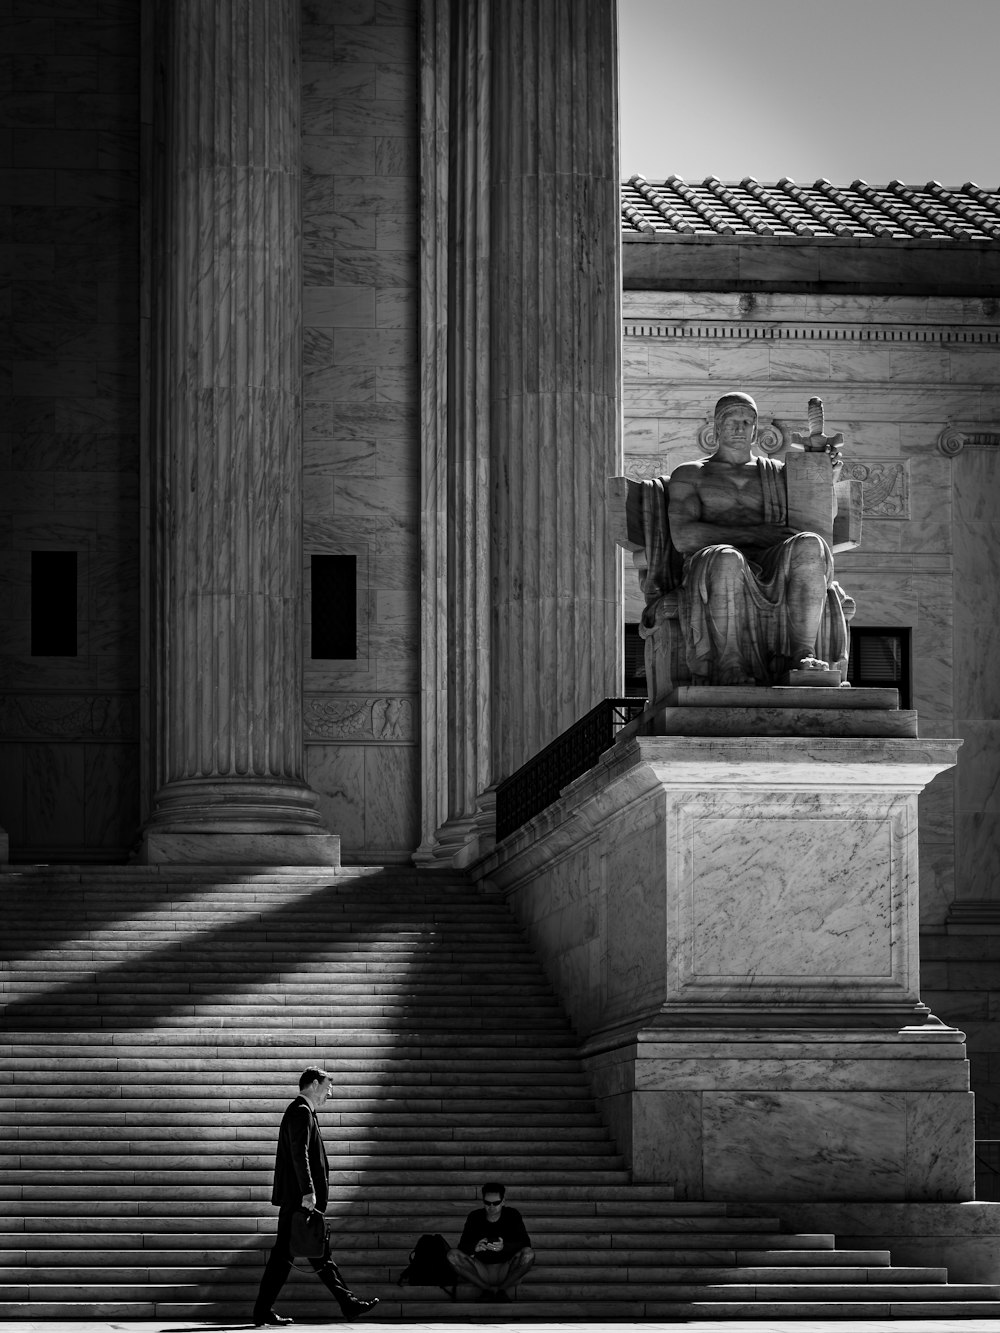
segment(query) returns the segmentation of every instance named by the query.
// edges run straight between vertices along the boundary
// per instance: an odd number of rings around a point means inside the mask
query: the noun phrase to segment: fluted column
[[[489,58],[491,0],[424,0],[421,15],[421,179],[422,485],[423,837],[415,859],[423,864],[445,859],[462,863],[479,853],[484,837],[492,838],[492,813],[486,792],[491,776],[490,675],[489,198],[490,81]]]
[[[493,518],[493,779],[505,777],[617,687],[619,648],[617,557],[605,530],[605,479],[620,469],[620,280],[616,114],[616,0],[507,0],[493,9],[491,260],[492,289],[491,420]]]
[[[338,840],[322,830],[314,795],[304,782],[301,716],[301,329],[298,0],[157,0],[154,165],[150,461],[154,807],[143,841],[147,860],[253,860],[329,863],[337,858]]]

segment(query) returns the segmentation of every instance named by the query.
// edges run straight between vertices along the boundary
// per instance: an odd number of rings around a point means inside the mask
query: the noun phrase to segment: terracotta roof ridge
[[[840,221],[833,211],[811,200],[802,187],[797,186],[794,181],[787,177],[782,177],[776,184],[776,188],[783,190],[807,211],[812,214],[836,235],[853,235],[853,230],[849,223]]]
[[[798,235],[810,237],[815,235],[814,229],[797,217],[793,211],[768,194],[765,188],[751,175],[741,180],[740,185],[764,206],[770,210],[785,225]]]
[[[835,202],[861,225],[878,237],[892,236],[892,229],[889,224],[870,217],[862,206],[851,199],[843,188],[835,186],[825,178],[818,178],[813,187]]]
[[[739,199],[732,188],[724,184],[714,176],[707,176],[702,184],[707,188],[740,217],[759,235],[774,235],[774,228],[758,217],[756,213]]]
[[[735,228],[722,217],[718,211],[700,200],[695,190],[680,177],[672,173],[663,184],[670,185],[673,190],[719,234],[728,235],[735,235]]]

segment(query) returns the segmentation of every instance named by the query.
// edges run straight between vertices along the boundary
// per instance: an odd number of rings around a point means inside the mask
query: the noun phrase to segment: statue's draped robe
[[[729,545],[713,545],[683,559],[671,542],[668,511],[668,477],[630,484],[626,511],[630,540],[643,549],[636,557],[645,604],[639,633],[645,639],[659,632],[666,620],[678,619],[685,657],[692,680],[700,684],[725,684],[740,678],[760,684],[776,684],[793,663],[786,590],[802,534],[788,538],[753,561]],[[834,579],[833,556],[824,541],[827,594],[813,654],[829,662],[846,662],[849,643],[844,608],[847,597]],[[763,524],[787,525],[787,506],[781,465],[770,459],[756,458],[763,501]],[[709,603],[724,597],[724,613],[714,616]]]

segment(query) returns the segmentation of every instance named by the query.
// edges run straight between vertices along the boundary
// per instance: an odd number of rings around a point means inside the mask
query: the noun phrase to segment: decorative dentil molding
[[[138,738],[138,708],[136,696],[112,694],[11,694],[0,695],[0,734],[6,739],[47,739],[60,741],[86,739],[133,741]]]
[[[948,426],[940,434],[937,441],[938,450],[947,457],[954,457],[967,447],[976,448],[991,448],[1000,447],[1000,430],[990,430],[986,431],[976,430],[965,431],[953,426]]]
[[[721,321],[701,321],[679,322],[667,320],[626,320],[623,325],[624,338],[629,339],[667,338],[826,342],[946,343],[951,344],[1000,345],[1000,329],[912,325],[873,325],[865,323],[808,324],[760,323],[742,323]]]
[[[353,698],[307,695],[304,701],[304,728],[306,739],[333,740],[411,741],[415,739],[412,700],[404,697],[381,697]]]

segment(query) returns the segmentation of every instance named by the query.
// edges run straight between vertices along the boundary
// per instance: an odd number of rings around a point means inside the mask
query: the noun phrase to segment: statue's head
[[[757,440],[758,416],[756,405],[752,397],[742,392],[732,392],[721,397],[716,404],[714,418],[715,452],[713,456],[721,462],[740,463],[750,461],[752,444]]]
[[[749,412],[753,418],[753,439],[755,439],[757,431],[758,410],[754,399],[748,394],[740,392],[730,392],[719,398],[715,406],[714,415],[715,428],[717,437],[722,422],[730,413],[738,411],[744,413]]]

